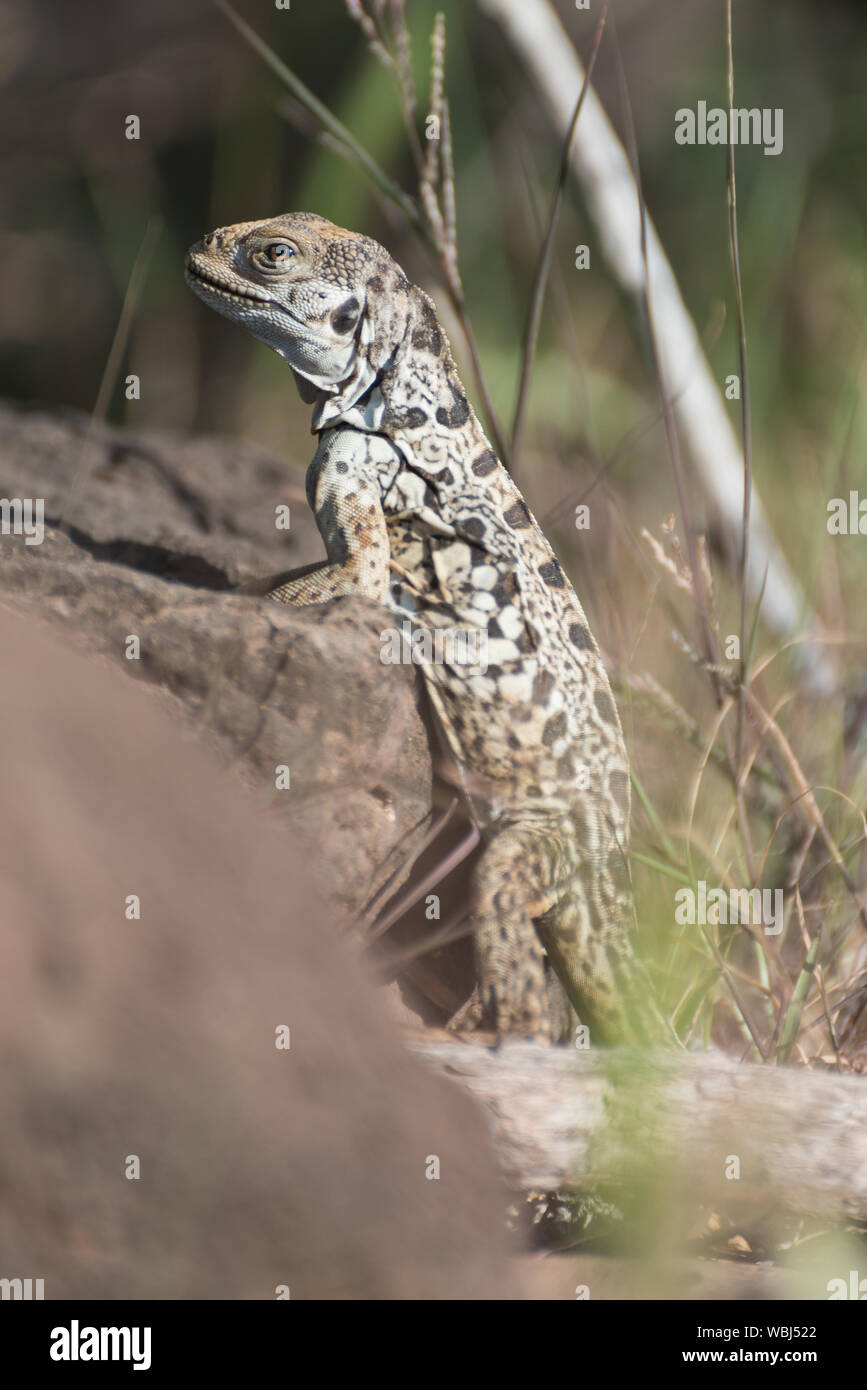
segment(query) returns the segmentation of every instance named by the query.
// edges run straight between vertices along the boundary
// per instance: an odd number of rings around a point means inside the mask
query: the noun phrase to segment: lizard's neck
[[[450,346],[430,297],[413,285],[407,295],[405,330],[387,365],[373,378],[356,367],[352,378],[335,393],[320,395],[314,414],[313,431],[338,425],[386,435],[412,467],[437,485],[438,492],[462,491],[468,474],[476,487],[489,475],[502,469],[468,400],[451,353]],[[366,355],[363,345],[358,356]]]

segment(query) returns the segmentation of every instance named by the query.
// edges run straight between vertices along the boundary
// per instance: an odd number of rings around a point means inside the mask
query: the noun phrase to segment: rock
[[[160,710],[153,694],[69,647],[32,617],[0,611],[5,739],[0,794],[0,1041],[4,1078],[0,1099],[0,1271],[5,1278],[43,1278],[46,1298],[265,1298],[287,1285],[293,1298],[493,1298],[514,1293],[503,1226],[502,1198],[477,1110],[456,1087],[427,1073],[399,1044],[358,962],[331,926],[294,838]],[[174,618],[157,581],[129,573],[125,585],[104,566],[80,559],[89,581],[71,601],[68,632],[86,612],[110,625],[109,594],[138,619],[151,608],[146,635],[169,670],[187,632],[204,643],[206,602],[212,601],[265,644],[265,623],[248,603],[174,589],[182,616]],[[292,638],[304,650],[331,639],[311,621]],[[289,1029],[289,1049],[274,1046],[282,1027]],[[232,696],[243,705],[241,676]]]
[[[127,674],[156,686],[208,744],[272,802],[309,846],[330,897],[341,910],[356,911],[388,881],[401,884],[431,805],[431,764],[412,670],[380,663],[380,633],[392,620],[378,605],[356,598],[299,610],[226,592],[238,581],[322,556],[321,542],[302,501],[296,511],[302,544],[288,549],[273,525],[274,505],[288,496],[281,466],[249,448],[206,440],[194,442],[98,427],[90,435],[85,417],[0,407],[0,497],[44,498],[47,531],[42,545],[27,545],[23,537],[0,537],[0,593],[24,611],[57,621],[75,645],[120,660]],[[130,638],[139,638],[141,659],[126,659]],[[278,768],[289,768],[289,788],[277,791]]]

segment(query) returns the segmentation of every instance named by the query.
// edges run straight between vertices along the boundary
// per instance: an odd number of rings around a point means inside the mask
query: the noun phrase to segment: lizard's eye
[[[295,247],[287,242],[274,242],[267,246],[264,253],[267,259],[273,264],[283,264],[296,254]]]

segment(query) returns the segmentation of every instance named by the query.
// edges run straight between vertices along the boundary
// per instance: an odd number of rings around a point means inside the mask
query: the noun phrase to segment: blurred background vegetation
[[[317,126],[209,0],[0,0],[0,226],[0,394],[20,401],[93,410],[131,273],[149,227],[151,252],[123,363],[108,404],[109,419],[137,428],[220,433],[259,443],[300,479],[312,453],[308,418],[279,359],[199,304],[183,285],[183,255],[190,243],[215,226],[304,208],[379,239],[442,306],[466,384],[477,401],[461,335],[443,297],[435,263],[397,211],[319,135]],[[795,669],[784,655],[762,676],[765,705],[784,708],[786,734],[817,793],[853,877],[862,882],[867,706],[864,660],[867,537],[828,537],[827,499],[867,488],[867,414],[861,405],[867,310],[867,14],[862,4],[831,0],[755,0],[734,5],[736,103],[785,110],[785,145],[778,158],[747,147],[737,153],[738,197],[757,485],[784,551],[829,630],[843,638],[839,691],[820,707],[797,687]],[[525,436],[521,485],[564,557],[615,672],[636,771],[649,796],[635,811],[636,869],[642,920],[656,922],[670,1008],[682,1001],[672,929],[672,889],[693,876],[746,881],[723,775],[709,774],[689,852],[682,833],[700,752],[631,701],[629,675],[648,672],[706,732],[715,707],[710,684],[671,640],[671,603],[639,537],[677,511],[653,372],[639,309],[618,287],[595,251],[590,272],[574,269],[574,247],[595,240],[580,192],[570,178],[560,223]],[[497,413],[511,419],[530,287],[562,150],[543,103],[501,30],[470,0],[407,0],[422,123],[434,14],[447,16],[446,76],[455,153],[460,261],[468,308]],[[738,367],[728,234],[725,148],[676,146],[673,115],[680,106],[726,105],[723,0],[618,0],[613,10],[637,136],[645,198],[720,383]],[[283,11],[268,0],[237,0],[245,19],[399,183],[414,191],[414,173],[396,87],[339,0],[295,0]],[[849,979],[864,955],[851,896],[805,848],[804,931],[793,925],[785,964],[793,981],[819,919]],[[805,839],[783,788],[758,781],[752,804],[764,884],[783,883]],[[694,523],[710,535],[723,631],[736,631],[737,584],[698,488],[690,487]],[[624,142],[627,130],[611,26],[602,44],[593,83]],[[612,454],[605,487],[594,492],[591,531],[578,537],[555,513],[564,496],[582,492]],[[585,60],[599,13],[559,0],[556,9]],[[702,945],[703,988],[720,994],[718,965]],[[761,1010],[763,964],[744,959]],[[124,400],[125,372],[141,377],[141,400]],[[128,114],[141,118],[141,139],[124,138]],[[681,625],[694,636],[694,612]],[[777,991],[771,1017],[786,1004]]]

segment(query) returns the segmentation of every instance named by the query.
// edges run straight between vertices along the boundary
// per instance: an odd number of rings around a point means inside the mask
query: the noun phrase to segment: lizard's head
[[[242,325],[290,363],[305,401],[320,400],[319,424],[340,414],[363,395],[400,345],[406,330],[408,282],[399,267],[376,241],[345,231],[315,214],[297,213],[225,227],[208,234],[188,251],[185,264],[187,282],[197,295],[217,311]]]

